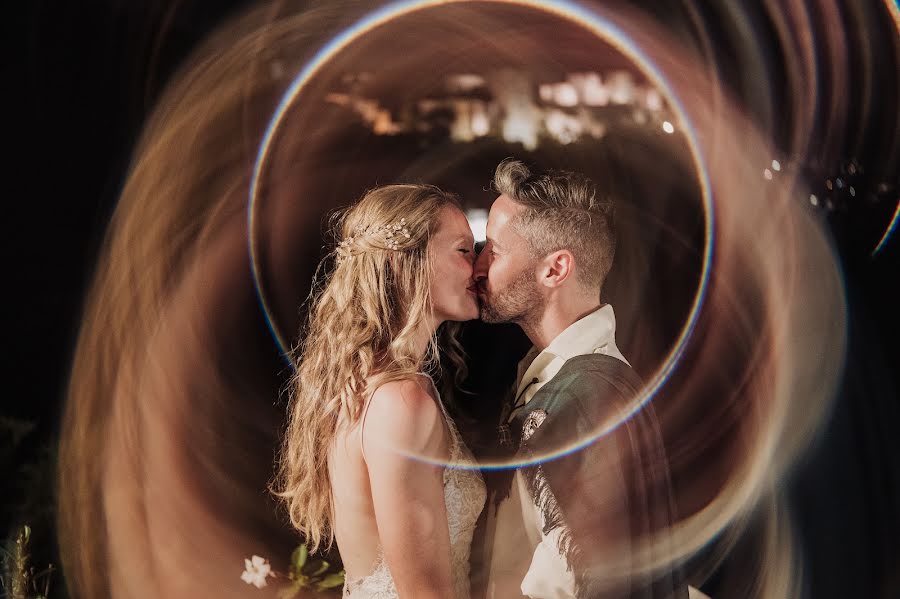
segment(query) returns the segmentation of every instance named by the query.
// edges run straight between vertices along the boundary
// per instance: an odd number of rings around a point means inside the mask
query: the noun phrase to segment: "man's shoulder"
[[[522,427],[523,439],[528,440],[539,427],[544,430],[532,440],[532,445],[548,444],[552,446],[571,442],[573,435],[580,435],[587,429],[593,429],[626,410],[636,399],[641,389],[641,382],[638,376],[628,364],[616,358],[601,354],[591,354],[570,358],[557,374],[537,392],[518,416]]]
[[[634,370],[625,362],[615,357],[603,354],[596,353],[576,356],[567,360],[556,375],[542,387],[541,392],[565,401],[579,401],[595,399],[599,393],[615,393],[628,396],[638,393],[642,385],[640,378]]]

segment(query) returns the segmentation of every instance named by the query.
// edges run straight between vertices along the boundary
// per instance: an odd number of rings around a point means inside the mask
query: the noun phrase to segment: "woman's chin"
[[[455,309],[445,311],[445,320],[456,322],[464,322],[478,319],[480,316],[480,307],[475,294],[469,293],[469,297],[455,307]]]
[[[478,319],[480,316],[480,311],[477,305],[472,306],[468,306],[455,313],[449,320],[456,322],[465,322]]]

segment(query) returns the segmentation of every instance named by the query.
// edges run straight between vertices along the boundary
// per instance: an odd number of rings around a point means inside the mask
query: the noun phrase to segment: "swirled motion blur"
[[[297,340],[303,304],[323,249],[322,217],[379,183],[422,180],[459,192],[475,220],[494,198],[485,190],[495,164],[506,155],[622,181],[621,242],[608,290],[620,318],[618,341],[648,384],[634,410],[654,406],[679,518],[663,537],[644,539],[647,569],[682,564],[699,588],[715,573],[723,597],[794,597],[804,593],[803,558],[783,496],[784,479],[827,421],[845,360],[847,320],[842,276],[824,223],[859,164],[828,179],[826,193],[809,173],[876,145],[884,173],[897,171],[897,121],[866,136],[852,124],[887,102],[876,93],[875,70],[898,68],[898,45],[889,5],[864,8],[830,2],[730,3],[716,10],[688,1],[644,11],[622,3],[434,0],[375,5],[370,2],[275,2],[251,6],[208,38],[168,86],[143,130],[109,228],[85,309],[69,385],[60,455],[60,536],[66,579],[73,597],[226,597],[275,592],[248,588],[239,578],[245,556],[267,555],[281,571],[297,540],[267,491],[284,416],[281,390],[292,366],[282,356]],[[485,419],[515,356],[516,339],[474,323],[463,338],[473,358],[472,397],[460,412]],[[897,205],[884,203],[884,219],[871,226],[869,253],[896,243]],[[871,196],[889,200],[896,189],[888,179]],[[868,43],[876,38],[894,53],[873,53]]]

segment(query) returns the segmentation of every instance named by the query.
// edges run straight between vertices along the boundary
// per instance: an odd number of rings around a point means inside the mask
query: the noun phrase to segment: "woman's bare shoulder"
[[[363,437],[367,452],[371,445],[385,446],[404,452],[432,454],[440,451],[443,447],[445,425],[442,412],[431,390],[429,380],[421,376],[414,376],[407,378],[388,382],[380,386],[374,393],[370,401]]]

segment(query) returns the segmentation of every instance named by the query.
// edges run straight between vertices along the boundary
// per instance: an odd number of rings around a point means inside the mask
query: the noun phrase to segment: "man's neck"
[[[520,323],[521,328],[539,351],[545,350],[556,337],[572,324],[600,308],[604,304],[598,300],[583,300],[567,303],[549,303],[538,317],[532,321]]]

